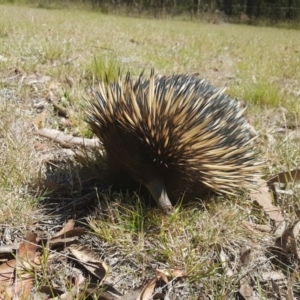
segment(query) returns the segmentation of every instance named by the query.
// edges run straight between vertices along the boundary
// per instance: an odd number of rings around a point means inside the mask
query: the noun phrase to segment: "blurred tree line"
[[[226,17],[234,17],[243,18],[247,20],[262,18],[275,21],[284,20],[300,20],[300,0],[74,0],[82,3],[87,2],[95,7],[106,8],[127,8],[127,10],[152,13],[157,17],[164,15],[179,15],[184,13],[188,13],[195,17],[198,15],[205,13],[218,13],[222,14]]]
[[[36,4],[40,7],[60,6],[76,4],[90,6],[94,9],[99,9],[103,12],[108,12],[113,10],[133,15],[140,14],[145,14],[154,15],[155,17],[172,16],[187,14],[192,18],[196,18],[205,15],[211,19],[218,18],[228,20],[238,20],[245,22],[256,20],[265,19],[275,23],[279,21],[289,21],[300,22],[300,0],[25,0],[26,3]],[[17,3],[21,0],[15,0],[1,1],[0,2],[13,2]]]

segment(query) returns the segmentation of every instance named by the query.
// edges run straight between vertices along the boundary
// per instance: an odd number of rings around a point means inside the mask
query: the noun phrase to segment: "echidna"
[[[251,187],[254,183],[254,176],[259,173],[259,167],[256,161],[256,151],[252,142],[255,135],[244,114],[244,109],[240,108],[239,102],[223,94],[223,90],[215,88],[196,76],[184,74],[163,77],[155,76],[153,69],[150,78],[145,78],[142,74],[137,80],[133,80],[128,72],[124,81],[119,77],[118,81],[110,84],[102,82],[97,90],[92,92],[91,100],[87,105],[87,121],[90,125],[92,130],[99,138],[105,148],[109,167],[113,173],[124,172],[147,187],[158,205],[164,212],[169,213],[173,209],[170,199],[175,201],[181,194],[199,196],[211,191],[232,194],[237,190]]]

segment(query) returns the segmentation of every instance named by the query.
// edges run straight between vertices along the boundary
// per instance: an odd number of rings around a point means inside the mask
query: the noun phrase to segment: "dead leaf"
[[[26,235],[26,240],[22,243],[21,243],[19,248],[16,252],[16,258],[4,263],[5,264],[0,265],[0,300],[13,299],[28,299],[33,285],[33,275],[32,271],[35,269],[34,261],[36,254],[36,250],[37,246],[36,241],[36,234],[30,233]]]
[[[46,151],[51,149],[52,148],[48,145],[40,142],[36,142],[34,145],[34,149],[37,151]]]
[[[87,233],[87,230],[84,228],[74,228],[75,222],[75,220],[71,219],[70,219],[60,231],[56,233],[48,240],[47,241],[47,245],[52,247],[57,246],[61,244],[69,244],[77,240],[82,235]]]
[[[271,278],[271,283],[273,291],[278,295],[280,294],[280,289],[276,282],[272,279]]]
[[[268,184],[275,183],[275,182],[287,184],[287,183],[291,182],[293,183],[297,181],[300,181],[300,170],[296,169],[296,170],[284,172],[282,172],[272,177],[268,180]]]
[[[61,230],[52,236],[52,239],[57,237],[61,237],[66,235],[65,234],[73,229],[75,225],[75,221],[74,219],[70,219],[64,226]]]
[[[75,228],[62,234],[50,239],[51,242],[55,240],[56,239],[58,239],[78,237],[87,233],[87,229],[85,228],[77,227],[79,228]]]
[[[278,236],[282,236],[286,229],[288,224],[286,221],[282,221],[284,222],[278,224],[274,231],[274,235]]]
[[[16,263],[16,259],[12,259],[0,265],[0,287],[6,287],[12,285],[14,278],[14,271]],[[0,298],[1,300],[1,296]]]
[[[294,224],[292,229],[291,232],[290,239],[291,243],[291,247],[294,255],[298,262],[298,263],[300,262],[299,255],[297,249],[297,237],[299,233],[300,229],[300,220]]]
[[[81,285],[85,282],[85,280],[84,276],[80,273],[79,273],[72,277],[73,280],[72,281],[73,283],[70,289],[71,290],[69,290],[63,294],[62,294],[57,297],[56,298],[60,300],[69,300],[74,299],[74,296],[76,296],[79,294],[80,286]]]
[[[48,248],[58,247],[60,246],[65,247],[69,245],[77,242],[79,237],[82,235],[87,233],[87,230],[84,228],[74,228],[75,222],[73,219],[70,219],[59,232],[55,233],[50,239],[43,239],[39,240],[40,243],[44,245]]]
[[[291,228],[287,228],[283,233],[281,236],[276,239],[275,245],[280,248],[285,252],[287,251],[287,246],[288,240],[291,234]]]
[[[243,267],[248,267],[246,266],[250,265],[252,253],[251,250],[251,248],[247,247],[243,247],[241,250],[240,260]]]
[[[155,277],[149,281],[147,285],[143,288],[140,294],[136,299],[137,300],[146,300],[151,299],[151,297],[155,288],[157,281],[161,278]]]
[[[294,300],[295,298],[294,299],[293,289],[293,285],[296,279],[299,275],[299,274],[295,269],[294,271],[289,278],[287,283],[287,287],[286,300]]]
[[[266,282],[270,280],[277,281],[283,280],[285,279],[285,275],[281,272],[283,271],[270,271],[266,272],[262,272],[261,275],[262,280]]]
[[[50,297],[55,297],[63,294],[64,292],[62,290],[55,288],[51,286],[41,286],[38,292],[42,294],[44,294],[48,296],[48,297],[52,296]]]
[[[76,244],[78,241],[79,236],[77,235],[73,237],[57,238],[56,238],[52,240],[48,240],[47,242],[47,246],[48,248],[61,247],[67,247],[71,244]]]
[[[105,277],[108,270],[108,266],[101,260],[99,259],[95,253],[88,249],[80,245],[70,245],[68,248],[71,253],[78,261],[80,263],[90,272],[102,281]]]
[[[248,283],[246,279],[242,279],[241,282],[239,292],[243,297],[246,300],[250,300],[252,299],[252,295],[253,289]]]
[[[120,299],[124,300],[123,296],[121,293],[111,286],[106,284],[101,285],[97,284],[90,283],[89,285],[83,289],[85,290],[81,292],[80,296],[81,296],[85,299],[92,299],[109,300],[113,300]],[[134,297],[131,297],[127,299],[130,300],[134,299]],[[77,298],[81,299],[80,297]]]
[[[18,259],[21,259],[27,262],[33,262],[36,256],[36,250],[38,246],[37,243],[37,235],[34,233],[30,233],[32,232],[28,233],[27,232],[26,239],[23,243],[21,243],[19,248],[17,251],[17,255]]]
[[[157,276],[150,280],[146,286],[144,287],[139,295],[136,299],[137,300],[145,300],[152,299],[151,297],[155,298],[154,294],[152,297],[152,295],[154,290],[157,282],[162,279],[167,285],[169,282],[169,278],[167,277],[171,277],[172,279],[181,277],[186,276],[185,272],[178,270],[166,270],[156,269]]]
[[[251,197],[252,201],[257,203],[264,211],[275,224],[276,225],[277,225],[284,221],[280,208],[273,205],[272,201],[272,197],[268,187],[265,181],[261,180],[260,185],[260,187],[258,191],[254,191],[251,193]]]
[[[48,115],[48,111],[46,110],[43,111],[39,114],[37,115],[33,121],[33,123],[36,127],[37,128],[43,128],[46,121],[46,119]]]
[[[231,276],[233,275],[233,271],[232,270],[229,266],[228,261],[229,263],[229,259],[225,252],[223,251],[223,247],[219,244],[215,244],[215,247],[219,255],[220,261],[224,270],[225,271],[227,276]]]

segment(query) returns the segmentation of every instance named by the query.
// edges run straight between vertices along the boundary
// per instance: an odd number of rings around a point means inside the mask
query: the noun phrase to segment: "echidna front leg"
[[[163,211],[166,214],[172,214],[173,210],[174,210],[166,191],[166,189],[164,183],[162,179],[155,179],[151,181],[143,184],[147,187],[147,188],[153,197],[157,204]]]

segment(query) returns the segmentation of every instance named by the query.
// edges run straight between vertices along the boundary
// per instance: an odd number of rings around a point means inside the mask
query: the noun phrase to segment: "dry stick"
[[[99,148],[100,144],[99,140],[97,139],[88,139],[80,137],[75,137],[71,135],[64,134],[63,132],[56,130],[48,128],[43,128],[45,129],[39,129],[35,131],[36,134],[53,140],[60,144],[61,146],[69,148],[76,146],[83,146],[93,148]]]
[[[57,110],[58,114],[59,114],[64,117],[68,117],[68,114],[67,109],[62,106],[55,101],[52,101],[52,103],[53,107]]]

